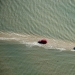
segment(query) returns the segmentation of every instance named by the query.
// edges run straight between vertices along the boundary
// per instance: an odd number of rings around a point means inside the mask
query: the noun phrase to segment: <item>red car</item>
[[[47,40],[45,39],[41,39],[43,40],[39,40],[38,43],[41,44],[47,44]]]

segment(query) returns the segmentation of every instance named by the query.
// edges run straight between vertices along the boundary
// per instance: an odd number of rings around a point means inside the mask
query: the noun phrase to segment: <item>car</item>
[[[43,40],[39,40],[38,43],[41,44],[47,44],[47,40],[45,39],[41,39]]]

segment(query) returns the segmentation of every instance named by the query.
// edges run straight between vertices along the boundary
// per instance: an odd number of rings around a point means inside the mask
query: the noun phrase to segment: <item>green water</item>
[[[75,0],[0,0],[0,75],[74,75],[75,73],[75,52],[73,51],[71,51],[75,45],[75,34],[74,36],[75,30]],[[41,45],[36,42],[39,40],[43,38],[45,38],[48,40],[48,44],[46,45]],[[64,51],[61,49],[65,49]]]
[[[1,48],[0,53],[0,75],[64,75],[62,74],[67,75],[74,75],[75,73],[75,52],[64,51],[62,52],[58,50],[45,49],[36,47],[29,48],[28,46],[28,48],[24,45],[20,44],[8,43],[6,41],[4,45],[4,43],[0,43],[0,50]]]
[[[33,0],[7,0],[9,1],[5,0],[1,0],[0,3],[0,30],[3,31],[11,31],[19,33],[35,34],[37,34],[43,36],[55,38],[59,39],[68,40],[75,41],[74,36],[75,38],[74,31],[75,33],[74,27],[75,29],[75,20],[74,16],[75,10],[74,11],[75,7],[75,1],[73,0],[64,0],[66,1],[60,0],[35,0],[37,1]]]

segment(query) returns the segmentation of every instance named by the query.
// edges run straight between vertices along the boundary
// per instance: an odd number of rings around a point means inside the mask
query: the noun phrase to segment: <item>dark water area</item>
[[[63,51],[52,49],[48,49],[40,48],[36,46],[32,47],[32,48],[27,46],[24,44],[10,43],[12,42],[7,43],[9,42],[0,42],[0,75],[74,75],[75,73],[75,52],[69,51]]]

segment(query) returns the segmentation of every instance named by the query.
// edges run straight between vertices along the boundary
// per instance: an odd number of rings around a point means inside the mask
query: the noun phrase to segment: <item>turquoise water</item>
[[[0,75],[74,75],[75,73],[75,63],[74,59],[75,53],[73,49],[73,48],[75,45],[75,34],[74,36],[75,30],[75,24],[75,0],[0,0]],[[41,45],[37,43],[38,40],[43,39],[43,38],[48,40],[48,43],[45,45]]]

